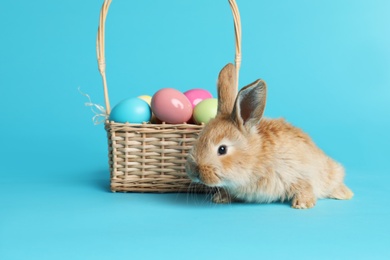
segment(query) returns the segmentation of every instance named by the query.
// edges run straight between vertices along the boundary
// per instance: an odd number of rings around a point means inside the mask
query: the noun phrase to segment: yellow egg
[[[151,105],[151,101],[152,97],[147,95],[142,95],[137,97],[143,100],[149,104],[150,107]]]

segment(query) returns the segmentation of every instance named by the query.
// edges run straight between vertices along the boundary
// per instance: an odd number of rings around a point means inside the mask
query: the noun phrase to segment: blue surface
[[[268,81],[269,91],[266,115],[270,117],[282,117],[305,130],[330,155],[345,165],[347,172],[346,182],[356,194],[351,201],[322,200],[311,210],[293,210],[288,204],[250,205],[239,204],[225,205],[212,205],[207,196],[191,194],[136,194],[110,193],[106,138],[102,125],[94,126],[91,120],[93,113],[83,104],[88,100],[78,92],[78,88],[91,96],[93,102],[104,105],[103,94],[95,56],[95,41],[99,12],[102,1],[31,1],[20,0],[0,2],[1,39],[0,44],[0,109],[2,117],[0,141],[0,259],[294,259],[390,259],[389,162],[390,148],[390,0],[257,1],[238,0],[243,23],[243,61],[240,79],[242,87],[260,77]],[[226,0],[170,1],[126,1],[114,0],[107,21],[107,72],[112,106],[127,97],[153,93],[162,87],[173,87],[183,91],[192,88],[205,88],[215,94],[215,83],[219,70],[234,57],[233,27],[230,9]]]

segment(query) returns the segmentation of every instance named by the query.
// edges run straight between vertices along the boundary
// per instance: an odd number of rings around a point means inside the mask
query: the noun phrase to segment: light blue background
[[[267,81],[269,89],[266,116],[282,117],[305,130],[330,155],[345,165],[347,172],[346,182],[356,194],[351,201],[320,200],[315,208],[308,210],[293,210],[286,204],[252,205],[213,205],[207,196],[191,194],[129,194],[109,192],[109,180],[106,135],[102,125],[94,126],[91,120],[93,114],[84,104],[87,100],[78,92],[78,88],[91,96],[93,102],[104,105],[102,86],[96,63],[95,42],[101,1],[33,1],[17,0],[0,2],[0,103],[1,119],[0,152],[0,259],[313,259],[390,259],[389,163],[390,146],[390,0],[303,0],[289,1],[237,0],[242,17],[243,35],[243,60],[239,85],[245,85],[260,77]],[[112,106],[127,97],[153,93],[162,87],[173,87],[183,91],[200,87],[214,92],[218,71],[234,58],[234,41],[232,17],[227,0],[161,1],[152,0],[138,1],[113,0],[107,20],[107,35],[106,48],[108,81]]]

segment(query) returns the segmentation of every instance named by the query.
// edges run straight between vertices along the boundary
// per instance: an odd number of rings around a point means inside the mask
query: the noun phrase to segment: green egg
[[[215,98],[209,98],[211,99],[206,99],[197,104],[194,109],[193,116],[194,120],[198,123],[200,124],[202,123],[206,124],[212,119],[216,117],[218,105],[218,100]]]

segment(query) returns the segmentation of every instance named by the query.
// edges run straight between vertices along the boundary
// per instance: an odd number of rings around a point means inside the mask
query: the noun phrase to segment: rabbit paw
[[[293,195],[292,205],[291,206],[296,209],[306,209],[314,207],[316,203],[316,197],[313,192],[313,189],[309,182],[302,180],[300,180],[300,181],[292,185],[290,191],[291,191],[291,195]]]
[[[341,200],[345,200],[350,199],[352,198],[354,194],[353,193],[348,187],[343,184],[342,184],[337,188],[335,189],[329,197],[332,198]]]
[[[219,190],[221,191],[217,191],[213,196],[212,200],[214,203],[223,204],[227,204],[232,202],[231,196],[225,191],[223,190]]]
[[[314,207],[316,203],[316,200],[314,196],[309,197],[305,196],[295,196],[292,202],[292,207],[296,209],[308,209]]]

